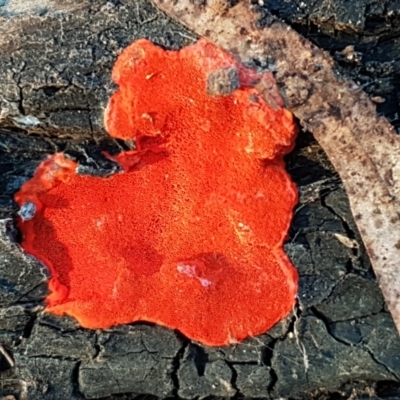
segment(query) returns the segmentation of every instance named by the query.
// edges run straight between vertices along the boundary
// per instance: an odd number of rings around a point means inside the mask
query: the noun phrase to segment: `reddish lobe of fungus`
[[[232,57],[205,40],[177,52],[165,51],[145,40],[139,40],[127,48],[118,59],[113,71],[113,78],[120,90],[112,96],[105,116],[106,126],[111,136],[136,141],[136,150],[122,153],[114,158],[126,170],[107,179],[76,175],[76,164],[58,153],[41,164],[32,180],[23,185],[15,198],[22,207],[27,201],[36,204],[36,213],[32,219],[18,221],[23,235],[23,248],[44,262],[51,270],[50,288],[52,292],[47,299],[47,310],[57,314],[70,314],[86,328],[106,328],[116,324],[145,320],[178,329],[190,338],[209,345],[227,344],[264,332],[289,313],[293,306],[297,288],[297,274],[282,249],[297,198],[295,188],[284,168],[283,156],[293,147],[295,129],[291,114],[282,108],[271,109],[250,82],[266,78],[237,64]],[[211,96],[207,90],[207,77],[222,68],[237,68],[240,87],[229,94]]]

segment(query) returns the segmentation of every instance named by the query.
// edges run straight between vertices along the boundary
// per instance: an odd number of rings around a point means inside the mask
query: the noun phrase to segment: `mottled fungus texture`
[[[230,55],[205,40],[179,51],[166,51],[146,40],[138,40],[122,52],[116,63],[112,75],[119,89],[112,97],[106,111],[105,124],[111,136],[135,141],[137,149],[116,155],[113,159],[122,166],[123,172],[105,178],[77,175],[77,164],[58,153],[42,163],[32,179],[23,185],[15,197],[21,208],[19,223],[23,236],[22,247],[43,262],[52,271],[49,286],[52,293],[47,297],[47,310],[52,313],[72,315],[86,328],[107,328],[113,325],[138,321],[149,321],[178,330],[190,338],[208,345],[225,345],[265,332],[292,310],[297,290],[297,274],[282,248],[291,221],[293,208],[297,200],[296,188],[285,170],[283,156],[292,149],[296,131],[291,113],[281,107],[269,108],[256,88],[258,82],[266,77],[242,66]]]

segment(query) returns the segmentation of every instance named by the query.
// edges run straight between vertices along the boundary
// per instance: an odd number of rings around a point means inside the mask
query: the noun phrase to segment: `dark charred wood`
[[[12,225],[17,209],[12,196],[46,156],[60,150],[81,163],[81,173],[105,175],[115,172],[119,167],[102,156],[102,151],[117,152],[131,144],[110,139],[103,129],[102,116],[110,94],[115,90],[110,78],[111,68],[119,52],[136,38],[145,37],[169,49],[177,49],[196,40],[195,36],[164,16],[148,0],[36,1],[0,0],[0,249],[0,345],[0,397],[11,395],[18,399],[131,399],[143,396],[147,399],[179,396],[183,398],[232,397],[238,398],[345,399],[352,395],[360,398],[395,399],[400,398],[400,340],[384,303],[354,221],[340,180],[320,147],[308,132],[300,132],[295,151],[287,157],[288,169],[299,188],[300,200],[285,249],[300,272],[300,288],[297,306],[292,315],[269,332],[234,346],[211,348],[194,343],[176,332],[148,324],[133,324],[102,331],[84,330],[73,319],[56,317],[42,312],[47,291],[47,270],[32,258],[23,254],[18,246],[18,233]],[[263,6],[333,55],[340,66],[342,74],[353,78],[377,101],[379,111],[400,130],[400,7],[390,0],[376,3],[364,0],[352,1],[350,7],[345,0],[307,2],[267,0]]]

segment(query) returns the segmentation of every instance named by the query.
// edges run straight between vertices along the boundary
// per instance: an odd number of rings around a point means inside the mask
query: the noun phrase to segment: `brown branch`
[[[349,198],[353,214],[369,255],[380,286],[397,327],[400,333],[400,139],[386,119],[377,116],[375,107],[369,98],[354,82],[343,78],[335,71],[333,59],[326,53],[298,34],[288,26],[271,18],[264,28],[258,25],[259,16],[252,8],[249,0],[241,0],[232,8],[229,1],[221,0],[196,1],[190,0],[152,0],[161,10],[199,35],[204,36],[247,63],[256,60],[272,60],[276,71],[275,77],[285,99],[287,105],[299,119],[303,127],[312,132],[323,148],[341,177]]]

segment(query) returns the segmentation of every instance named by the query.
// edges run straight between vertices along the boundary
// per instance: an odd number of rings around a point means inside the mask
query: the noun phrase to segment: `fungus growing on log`
[[[292,149],[295,136],[295,126],[290,112],[278,106],[274,109],[267,105],[256,88],[257,83],[272,76],[259,74],[238,64],[231,56],[206,40],[178,51],[166,51],[145,40],[138,40],[126,49],[117,60],[112,75],[120,90],[111,97],[104,121],[111,136],[135,141],[137,149],[121,153],[113,158],[123,167],[124,172],[104,178],[76,174],[77,164],[60,154],[54,155],[40,165],[34,177],[14,196],[21,207],[29,206],[28,218],[20,218],[18,223],[23,235],[22,247],[51,269],[50,294],[47,299],[47,310],[56,314],[70,314],[86,328],[107,328],[113,325],[141,320],[152,322],[179,330],[190,338],[208,345],[229,344],[266,331],[292,310],[297,289],[297,274],[282,248],[291,221],[293,208],[297,200],[297,192],[284,167],[283,156]]]

